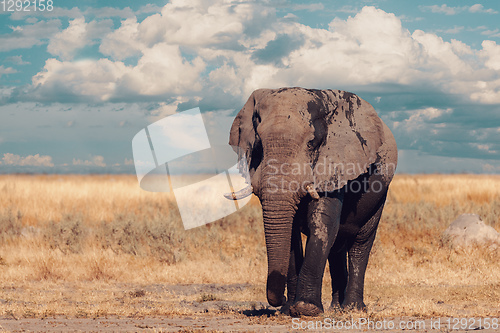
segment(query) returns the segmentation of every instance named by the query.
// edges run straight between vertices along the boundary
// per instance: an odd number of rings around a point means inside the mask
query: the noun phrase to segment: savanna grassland
[[[16,318],[41,318],[59,316],[90,318],[113,316],[180,316],[197,314],[200,304],[216,304],[214,311],[204,308],[203,312],[240,315],[247,309],[262,320],[273,320],[267,317],[265,294],[267,267],[261,209],[256,197],[240,211],[212,224],[184,231],[173,195],[166,193],[150,193],[140,189],[134,176],[18,175],[2,175],[0,179],[0,316]],[[477,213],[486,224],[500,231],[500,177],[480,175],[397,175],[393,181],[372,252],[366,278],[365,300],[370,318],[407,317],[500,317],[500,249],[493,247],[453,248],[441,240],[441,234],[452,221],[462,213]],[[323,300],[326,306],[330,301],[330,283],[328,272],[324,280]],[[336,316],[353,316],[351,312]]]

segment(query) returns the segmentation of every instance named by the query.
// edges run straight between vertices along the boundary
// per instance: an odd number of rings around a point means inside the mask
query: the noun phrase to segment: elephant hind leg
[[[332,284],[332,301],[330,307],[334,309],[340,307],[344,301],[346,288],[348,279],[347,264],[347,252],[344,248],[339,251],[335,252],[334,251],[333,247],[328,257],[330,273]]]
[[[381,216],[385,201],[385,197],[384,197],[369,220],[360,230],[348,252],[348,279],[345,298],[342,304],[342,307],[362,309],[366,309],[366,306],[364,302],[364,280],[370,252],[375,238],[378,225]]]

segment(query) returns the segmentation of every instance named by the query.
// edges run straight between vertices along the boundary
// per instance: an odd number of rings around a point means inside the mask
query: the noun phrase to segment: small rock
[[[496,248],[500,243],[500,234],[493,228],[484,223],[477,214],[463,214],[453,221],[447,229],[443,232],[442,237],[443,242],[451,245],[455,247],[466,247],[474,244],[479,245],[489,244],[493,243]]]

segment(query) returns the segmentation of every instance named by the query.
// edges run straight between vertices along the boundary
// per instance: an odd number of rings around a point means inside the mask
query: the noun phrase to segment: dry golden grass
[[[208,300],[247,301],[265,302],[266,254],[260,206],[255,198],[241,211],[212,224],[184,231],[172,194],[141,191],[134,176],[48,176],[4,175],[0,180],[0,314],[17,317],[40,317],[58,315],[80,316],[190,314],[193,310],[178,304]],[[366,300],[372,317],[500,316],[500,251],[486,248],[454,249],[442,244],[440,234],[461,213],[477,213],[488,224],[500,231],[500,177],[475,175],[397,175],[393,182],[372,253],[366,279]],[[167,291],[147,289],[154,285],[192,284],[248,284],[252,286],[240,292],[225,292],[215,295],[203,293],[176,296]],[[324,300],[328,300],[330,282],[325,273]]]
[[[169,194],[145,192],[137,186],[137,178],[129,175],[95,175],[91,176],[73,175],[48,175],[44,176],[16,175],[0,176],[0,186],[3,196],[0,206],[0,212],[10,210],[14,212],[20,211],[22,215],[22,225],[27,226],[35,226],[52,221],[60,221],[65,214],[77,215],[81,214],[88,226],[103,221],[110,222],[121,212],[136,214],[143,211],[145,207],[156,206],[163,206]]]

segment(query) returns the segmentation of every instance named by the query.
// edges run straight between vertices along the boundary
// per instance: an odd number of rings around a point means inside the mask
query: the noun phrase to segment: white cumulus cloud
[[[428,6],[426,6],[424,8],[429,10],[434,13],[442,13],[448,15],[454,15],[463,10],[462,8],[456,7],[449,7],[448,5],[444,4],[440,6],[436,5]]]
[[[99,155],[95,155],[97,156],[92,156],[90,160],[73,159],[73,165],[93,166],[101,167],[105,167],[106,165],[106,163],[104,161],[104,157]]]
[[[491,9],[485,9],[483,5],[481,4],[477,4],[470,6],[468,9],[469,12],[474,13],[481,13],[496,14],[499,12],[495,10],[490,8]]]
[[[44,67],[43,71],[34,76],[32,80],[34,87],[40,89],[42,95],[46,94],[48,95],[61,93],[72,94],[82,96],[95,97],[101,100],[107,100],[112,96],[116,88],[116,83],[131,69],[121,62],[113,62],[107,59],[101,59],[97,61],[89,60],[70,62],[60,61],[56,59],[48,59]]]
[[[1,79],[2,75],[15,73],[18,71],[10,67],[5,67],[2,65],[0,65],[0,77]]]
[[[375,85],[384,83],[435,87],[438,91],[460,95],[481,103],[500,103],[500,84],[495,73],[500,70],[497,44],[492,41],[483,41],[481,50],[476,50],[458,40],[445,41],[435,33],[418,30],[411,33],[402,25],[401,19],[390,13],[368,6],[346,20],[334,19],[327,29],[310,27],[291,20],[277,18],[273,10],[260,4],[243,1],[174,0],[163,7],[160,13],[154,13],[139,23],[135,17],[123,20],[120,27],[104,36],[100,45],[100,52],[110,57],[97,60],[75,61],[48,59],[43,71],[32,78],[40,96],[76,96],[87,97],[102,101],[139,96],[159,96],[178,99],[223,99],[228,95],[243,101],[255,89],[264,87],[299,86],[322,88]],[[87,33],[91,24],[76,18],[69,27],[54,38],[50,51],[68,59],[79,46],[63,43],[65,34],[70,38],[86,31],[87,41],[91,39]],[[456,27],[445,33],[454,33],[464,28]],[[136,56],[136,65],[125,60]],[[58,37],[62,43],[55,47]],[[451,8],[443,5],[441,11]],[[217,88],[219,96],[212,95]],[[473,10],[480,11],[477,5]]]
[[[33,24],[29,24],[21,26],[14,26],[10,28],[14,31],[12,33],[0,35],[0,52],[5,51],[9,51],[17,49],[30,48],[36,45],[40,45],[45,44],[46,40],[58,32],[61,24],[60,20],[56,19],[53,20],[37,22]]]
[[[324,9],[324,5],[321,3],[314,3],[310,4],[297,4],[292,6],[292,9],[295,10],[306,10],[312,12],[316,11],[320,11]]]
[[[410,128],[416,125],[414,124],[419,124],[439,117],[445,114],[449,114],[453,112],[452,108],[444,109],[438,109],[433,107],[429,107],[424,109],[416,110],[411,111],[411,116],[405,121]]]
[[[205,64],[201,58],[195,58],[191,63],[183,59],[178,46],[170,45],[163,43],[158,43],[151,48],[143,50],[143,54],[136,66],[129,66],[120,61],[112,61],[107,59],[74,61],[60,61],[56,59],[48,59],[42,71],[32,78],[33,84],[38,90],[40,94],[45,96],[63,92],[70,95],[91,97],[101,101],[105,101],[117,96],[127,97],[131,95],[143,95],[148,96],[163,95],[170,96],[200,90],[201,86],[198,81],[200,73],[204,70]]]
[[[494,70],[500,71],[500,45],[497,45],[495,41],[491,41],[487,40],[482,42],[482,45],[483,49],[480,53],[480,57],[481,56],[485,59],[485,63],[486,67],[491,69]]]
[[[109,55],[114,59],[123,60],[129,57],[141,54],[141,50],[145,48],[145,43],[141,41],[139,34],[139,24],[135,17],[122,20],[120,28],[110,33],[104,37],[98,50],[105,55]]]
[[[198,81],[200,73],[204,70],[205,64],[200,57],[195,58],[191,63],[183,59],[179,47],[165,43],[159,43],[148,49],[143,50],[143,55],[136,66],[132,68],[123,78],[122,87],[126,88],[141,95],[182,94],[188,91],[196,91],[201,89],[201,85]]]
[[[93,44],[95,39],[109,32],[112,25],[112,20],[97,21],[93,21],[89,23],[86,23],[84,17],[80,18],[77,18],[71,21],[68,28],[54,35],[51,39],[47,47],[47,51],[53,55],[57,55],[64,60],[71,60],[78,50]]]
[[[455,15],[463,12],[478,13],[496,14],[499,12],[490,8],[486,10],[482,4],[475,4],[471,6],[461,6],[451,7],[445,4],[440,5],[442,6],[437,5],[425,6],[420,6],[421,10],[427,11],[431,11],[433,13],[439,13],[449,15]]]
[[[249,35],[257,35],[260,30],[264,30],[270,20],[275,18],[274,9],[262,5],[241,0],[233,1],[185,0],[173,0],[162,8],[161,13],[153,14],[139,23],[133,18],[123,21],[120,28],[104,37],[101,46],[100,51],[117,59],[122,59],[128,56],[137,54],[140,49],[153,46],[154,44],[163,42],[173,45],[182,45],[194,48],[213,46],[218,46],[222,48],[238,48],[238,44]]]
[[[8,62],[14,63],[18,65],[27,65],[31,64],[31,63],[22,59],[22,55],[18,55],[14,56],[11,56],[6,58],[5,61]]]
[[[14,166],[38,166],[53,167],[54,165],[52,161],[52,157],[45,155],[40,156],[39,154],[33,155],[29,155],[24,157],[22,156],[10,153],[6,153],[3,155],[2,162],[4,164]]]

